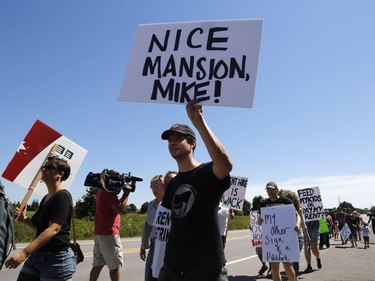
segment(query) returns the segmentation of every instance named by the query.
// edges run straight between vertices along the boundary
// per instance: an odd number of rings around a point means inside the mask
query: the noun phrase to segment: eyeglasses
[[[150,186],[151,189],[159,189],[163,187],[162,185],[159,185],[155,186]]]
[[[49,171],[54,169],[56,168],[52,165],[43,165],[41,168],[41,170]]]

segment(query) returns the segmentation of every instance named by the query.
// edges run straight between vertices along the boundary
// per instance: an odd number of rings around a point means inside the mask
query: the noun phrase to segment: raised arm
[[[123,193],[119,201],[119,204],[113,205],[110,207],[112,208],[114,212],[121,214],[125,209],[127,205],[129,195],[131,191],[130,192],[131,188],[129,185],[126,185],[123,189]]]
[[[218,179],[223,179],[228,176],[233,166],[232,160],[224,147],[208,126],[203,116],[203,109],[202,105],[199,105],[196,100],[195,101],[191,101],[187,104],[186,108],[188,116],[192,123],[198,131],[202,139],[213,162],[213,172]]]

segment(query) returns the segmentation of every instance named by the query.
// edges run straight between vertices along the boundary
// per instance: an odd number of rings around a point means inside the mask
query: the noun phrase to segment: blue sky
[[[375,186],[374,114],[375,90],[374,68],[375,62],[374,15],[375,1],[269,1],[265,0],[147,1],[15,1],[5,0],[0,2],[0,103],[1,107],[0,170],[2,172],[37,118],[89,151],[70,190],[75,200],[85,194],[84,179],[89,172],[99,172],[106,167],[144,178],[128,201],[140,208],[141,204],[153,198],[148,182],[154,175],[177,169],[175,162],[169,155],[166,142],[160,139],[161,132],[175,123],[190,123],[182,105],[119,102],[118,99],[137,24],[191,21],[263,18],[264,22],[254,105],[252,109],[220,107],[206,107],[204,112],[206,120],[227,149],[234,161],[233,175],[249,178],[246,197],[250,202],[255,195],[267,196],[263,188],[267,181],[276,181],[281,188],[295,190],[319,185],[325,207],[337,206],[339,200],[352,203],[355,207],[368,208],[375,205],[372,194]],[[26,190],[2,178],[10,201],[21,201]],[[196,158],[202,162],[210,160],[199,137]]]

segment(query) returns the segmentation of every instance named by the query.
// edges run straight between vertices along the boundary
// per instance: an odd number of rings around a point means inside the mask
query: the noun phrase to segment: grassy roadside
[[[123,238],[136,237],[140,237],[142,234],[143,226],[146,218],[146,214],[141,214],[130,213],[126,214],[123,214],[121,218],[120,233]],[[75,219],[76,237],[77,240],[88,240],[92,239],[92,235],[94,230],[93,221],[86,219]],[[16,243],[27,243],[31,241],[35,238],[35,232],[21,223],[17,222],[15,224],[15,231]],[[237,216],[229,222],[228,228],[229,230],[248,229],[250,224],[249,220],[249,216]],[[32,213],[27,213],[28,217],[32,217]]]

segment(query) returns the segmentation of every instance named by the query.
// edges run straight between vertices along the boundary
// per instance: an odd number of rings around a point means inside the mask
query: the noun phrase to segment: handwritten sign
[[[232,209],[241,211],[243,209],[243,205],[245,196],[248,179],[247,177],[243,177],[231,176],[231,183],[230,187],[223,195],[222,205],[227,206],[227,207]]]
[[[138,25],[122,88],[119,99],[125,101],[131,101],[155,103],[185,104],[194,99],[199,100],[202,104],[235,107],[252,107],[253,103],[257,73],[263,20],[259,19],[246,19],[247,20],[212,21],[148,24]]]
[[[343,241],[347,241],[349,239],[351,232],[351,231],[348,225],[346,224],[348,223],[345,223],[340,232],[340,234],[342,238]]]
[[[304,217],[304,218],[306,222],[319,220],[323,218],[325,218],[325,211],[324,211],[322,199],[319,188],[318,186],[315,187],[298,190],[297,191],[298,195],[300,199],[300,203],[303,209]]]
[[[251,211],[250,214],[250,222],[252,237],[252,246],[254,247],[261,246],[262,244],[262,236],[261,225],[258,224],[258,220],[259,216],[260,216],[258,211]]]
[[[262,250],[263,262],[295,262],[299,261],[299,250],[297,233],[294,228],[296,224],[296,217],[294,205],[283,205],[281,206],[267,207],[261,208],[261,217],[263,221],[262,226]]]

